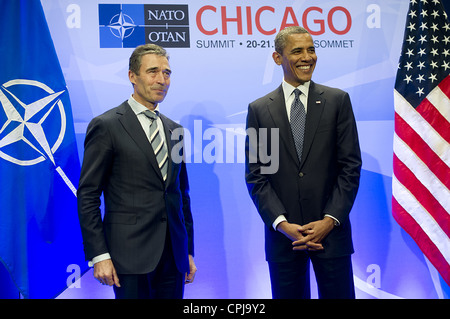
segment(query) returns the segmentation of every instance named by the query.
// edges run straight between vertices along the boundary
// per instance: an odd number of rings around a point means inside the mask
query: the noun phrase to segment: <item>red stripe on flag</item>
[[[450,224],[450,216],[447,212],[429,190],[424,186],[404,163],[400,161],[394,153],[394,173],[398,181],[406,187],[416,199],[420,202],[423,207],[432,217],[443,231],[450,237],[450,228],[446,226]]]
[[[402,117],[395,113],[395,132],[412,150],[428,167],[449,190],[450,188],[450,170],[446,163],[442,161],[438,155],[433,151],[411,127]]]
[[[415,241],[421,250],[424,254],[436,268],[439,272],[444,280],[448,283],[450,283],[450,264],[446,261],[444,257],[440,251],[423,231],[419,225],[402,206],[398,203],[394,197],[392,197],[392,210],[393,216],[397,222]]]
[[[416,110],[438,133],[440,135],[450,144],[450,124],[447,120],[434,106],[428,99],[424,99],[420,105],[416,109]]]
[[[449,98],[450,98],[450,75],[448,75],[438,84],[440,85],[438,85],[442,92]]]

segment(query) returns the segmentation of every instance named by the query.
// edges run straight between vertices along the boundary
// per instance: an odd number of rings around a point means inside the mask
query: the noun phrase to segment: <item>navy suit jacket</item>
[[[164,182],[151,145],[131,107],[125,102],[119,106],[93,119],[88,127],[85,142],[85,150],[77,196],[79,217],[81,226],[86,258],[90,260],[96,256],[109,252],[118,274],[139,274],[151,272],[157,266],[163,250],[167,231],[169,231],[175,259],[179,271],[183,273],[188,271],[188,254],[194,254],[193,235],[193,221],[190,206],[189,188],[185,162],[175,163],[170,157],[172,148],[179,140],[171,141],[171,131],[182,127],[161,114],[169,153],[168,178]],[[102,192],[104,196],[105,212],[102,220],[100,208]]]
[[[284,214],[289,223],[304,224],[322,219],[326,213],[340,220],[340,226],[335,227],[323,241],[324,251],[314,252],[318,257],[333,258],[352,254],[353,250],[349,214],[355,199],[359,185],[361,163],[361,157],[356,125],[349,96],[346,92],[311,82],[308,97],[308,104],[302,160],[300,164],[297,156],[293,137],[287,115],[282,86],[263,97],[249,104],[247,119],[247,128],[254,128],[258,133],[261,128],[268,128],[267,145],[262,145],[263,141],[259,140],[260,147],[268,150],[267,154],[271,154],[271,138],[270,129],[279,128],[279,169],[273,174],[262,174],[261,167],[266,164],[259,160],[253,163],[249,158],[249,136],[246,143],[246,171],[245,175],[249,193],[265,224],[266,257],[268,261],[281,262],[294,260],[296,253],[292,251],[292,242],[282,234],[273,229],[272,224],[280,214]]]

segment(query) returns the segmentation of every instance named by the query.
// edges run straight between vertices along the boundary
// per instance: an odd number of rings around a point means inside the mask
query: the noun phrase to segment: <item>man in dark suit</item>
[[[343,91],[314,83],[311,79],[317,60],[313,39],[306,29],[299,27],[287,27],[276,36],[273,58],[277,65],[281,65],[284,75],[284,81],[276,90],[249,104],[247,119],[247,128],[259,133],[263,128],[268,130],[266,139],[258,136],[256,141],[248,135],[246,145],[246,181],[250,195],[265,224],[265,248],[270,274],[273,298],[310,298],[309,261],[312,262],[317,281],[320,298],[355,298],[351,259],[353,251],[349,216],[359,185],[361,158],[356,126],[349,95]],[[267,151],[263,154],[271,154],[271,158],[278,156],[278,171],[268,173],[268,163],[257,154],[262,149]],[[271,145],[277,145],[280,153],[272,154]],[[278,134],[273,134],[278,130],[280,140],[272,141]]]
[[[183,298],[184,283],[192,282],[196,271],[194,260],[193,225],[190,203],[188,180],[185,162],[172,159],[171,148],[177,143],[182,143],[182,139],[173,141],[170,134],[181,126],[159,113],[159,103],[163,101],[169,88],[171,71],[166,51],[157,45],[144,45],[136,48],[130,57],[129,78],[134,90],[130,98],[117,107],[93,119],[87,128],[84,157],[78,191],[78,209],[86,257],[94,267],[94,276],[101,284],[114,285],[116,298]],[[102,193],[104,197],[105,211],[102,221],[100,206]]]

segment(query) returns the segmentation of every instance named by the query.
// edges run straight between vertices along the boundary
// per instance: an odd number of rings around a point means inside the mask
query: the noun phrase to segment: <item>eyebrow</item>
[[[305,49],[307,50],[311,49],[315,49],[315,48],[314,44],[313,46],[309,46],[305,48],[306,47],[296,47],[291,50],[291,52],[297,51]]]
[[[297,47],[293,48],[290,52],[292,53],[301,51],[306,50],[311,50],[311,49],[315,50],[316,49],[313,45],[311,46],[304,48],[306,47]]]
[[[151,67],[147,69],[146,72],[151,71],[156,71],[160,69],[159,67]],[[172,73],[172,70],[169,68],[167,68],[162,71],[167,72],[170,74]]]

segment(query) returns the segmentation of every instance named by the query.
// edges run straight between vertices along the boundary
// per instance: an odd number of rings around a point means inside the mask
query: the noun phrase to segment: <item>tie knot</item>
[[[159,115],[158,113],[160,112],[156,111],[153,112],[149,110],[147,110],[143,112],[145,116],[146,115],[149,118],[153,120],[156,120]]]
[[[301,91],[297,88],[292,92],[295,94],[295,98],[298,99],[301,94]]]

